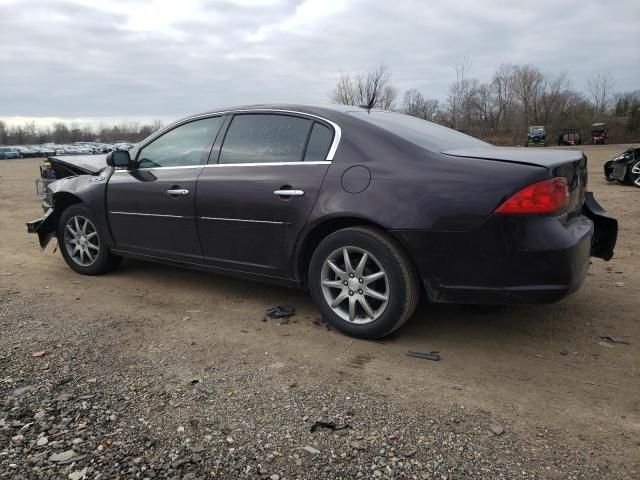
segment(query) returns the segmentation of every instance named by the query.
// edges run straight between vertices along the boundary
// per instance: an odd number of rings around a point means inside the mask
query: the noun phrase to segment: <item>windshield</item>
[[[545,132],[544,127],[530,127],[530,133],[535,135],[538,134],[544,134]]]
[[[455,149],[484,147],[488,147],[492,145],[457,131],[431,122],[407,115],[386,111],[369,111],[363,110],[348,112],[348,113],[388,131],[404,139],[430,151],[442,152]]]

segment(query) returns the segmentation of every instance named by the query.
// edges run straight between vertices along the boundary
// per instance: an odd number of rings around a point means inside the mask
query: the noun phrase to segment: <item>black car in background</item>
[[[611,160],[606,162],[604,166],[604,174],[607,181],[613,182],[617,181],[621,183],[634,185],[640,188],[640,148],[630,148]]]
[[[587,190],[587,158],[579,151],[499,148],[442,126],[398,113],[339,106],[263,105],[210,112],[183,119],[150,136],[131,150],[110,152],[101,166],[91,168],[97,157],[71,157],[92,174],[70,176],[48,186],[44,218],[28,223],[28,231],[38,233],[42,247],[55,234],[67,264],[80,274],[95,275],[114,269],[125,256],[309,289],[323,316],[342,331],[361,338],[380,338],[402,325],[412,315],[421,295],[431,302],[510,304],[553,302],[577,290],[586,276],[591,257],[612,258],[618,223],[606,215]]]

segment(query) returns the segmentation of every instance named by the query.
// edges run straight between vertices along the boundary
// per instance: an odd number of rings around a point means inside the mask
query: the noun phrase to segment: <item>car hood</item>
[[[54,156],[49,156],[48,158],[58,178],[71,175],[96,174],[102,170],[107,166],[105,154],[99,155]],[[62,171],[66,174],[61,175]]]
[[[583,157],[582,151],[578,150],[531,149],[514,147],[491,147],[487,148],[476,148],[453,150],[442,152],[442,154],[460,157],[476,158],[545,167],[551,169],[572,162],[580,161]]]

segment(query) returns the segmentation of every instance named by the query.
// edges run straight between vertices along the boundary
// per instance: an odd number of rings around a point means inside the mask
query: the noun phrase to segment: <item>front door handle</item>
[[[297,196],[295,197],[303,196],[305,192],[302,190],[286,189],[282,189],[284,190],[275,190],[273,194],[282,197],[292,197]]]
[[[185,189],[170,189],[165,192],[170,196],[173,197],[181,196],[184,196],[189,194],[189,190]]]

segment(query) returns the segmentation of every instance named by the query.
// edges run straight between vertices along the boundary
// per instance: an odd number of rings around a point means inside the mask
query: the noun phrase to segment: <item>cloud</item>
[[[427,96],[444,100],[457,61],[465,57],[471,64],[471,74],[485,82],[501,63],[532,63],[551,73],[565,71],[577,89],[583,88],[586,76],[595,72],[611,72],[618,90],[637,89],[640,76],[640,34],[636,26],[640,13],[637,0],[615,0],[603,5],[568,0],[559,5],[554,1],[519,2],[497,1],[442,2],[369,0],[113,0],[0,0],[0,116],[53,116],[170,117],[227,105],[275,101],[325,103],[340,72],[362,72],[384,62],[392,68],[394,84],[402,90],[415,87]]]

